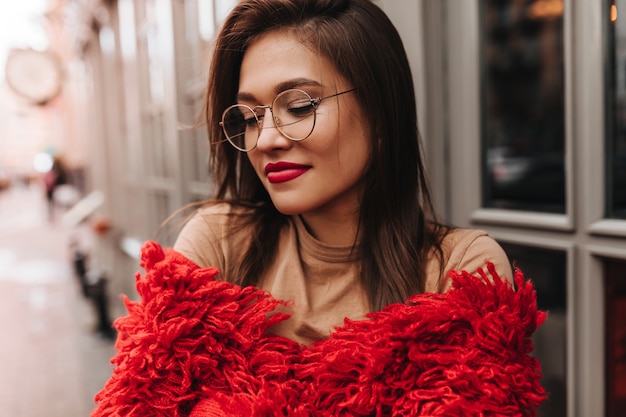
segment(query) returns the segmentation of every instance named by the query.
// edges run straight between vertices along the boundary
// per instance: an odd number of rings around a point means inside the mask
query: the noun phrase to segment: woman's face
[[[297,142],[284,137],[275,126],[269,109],[260,110],[264,117],[256,148],[246,154],[278,210],[287,215],[301,214],[305,218],[313,216],[330,220],[342,221],[348,218],[354,219],[359,207],[359,196],[362,191],[360,184],[369,156],[370,143],[367,123],[363,120],[361,108],[353,92],[322,100],[316,111],[315,127],[307,139]],[[304,90],[314,99],[333,95],[353,88],[338,73],[328,60],[314,53],[299,41],[283,31],[274,31],[263,35],[252,43],[246,52],[242,63],[239,84],[238,103],[250,106],[271,105],[276,95],[286,89],[293,88]]]

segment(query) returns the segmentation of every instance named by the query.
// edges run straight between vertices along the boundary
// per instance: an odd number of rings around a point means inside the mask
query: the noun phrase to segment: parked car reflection
[[[565,167],[565,156],[560,153],[546,153],[530,155],[517,155],[508,148],[501,147],[489,149],[487,161],[488,176],[485,191],[485,205],[491,207],[555,213],[564,213],[566,204]],[[606,216],[610,218],[626,218],[626,151],[608,157],[608,168],[606,178],[606,184],[611,184],[606,187],[607,211]]]
[[[488,175],[485,190],[485,204],[489,207],[493,207],[534,211],[561,213],[565,213],[565,158],[563,154],[555,152],[527,155],[521,155],[514,153],[511,148],[500,147],[488,149],[487,162]]]

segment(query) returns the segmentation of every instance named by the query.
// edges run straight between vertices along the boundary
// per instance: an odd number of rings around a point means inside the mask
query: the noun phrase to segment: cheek
[[[325,146],[329,151],[335,151],[339,155],[346,153],[351,154],[355,157],[360,156],[365,153],[369,153],[369,149],[371,146],[371,142],[369,138],[369,130],[359,111],[354,111],[344,108],[337,118],[325,124],[326,128],[320,129],[320,136],[327,138]]]
[[[369,164],[372,153],[372,142],[369,129],[359,114],[354,114],[344,123],[340,138],[341,144],[343,147],[342,152],[346,155],[348,162],[352,167],[352,169],[359,169],[362,175]]]
[[[364,176],[369,166],[372,152],[370,142],[364,135],[353,142],[353,145],[348,152],[348,162],[351,166],[351,168],[358,176],[360,178]]]
[[[364,175],[369,165],[369,160],[371,154],[369,140],[364,136],[364,132],[360,131],[356,125],[354,128],[350,127],[337,131],[333,141],[325,142],[323,152],[320,148],[319,156],[325,161],[324,163],[332,177],[331,182],[335,181],[344,182],[357,183]]]

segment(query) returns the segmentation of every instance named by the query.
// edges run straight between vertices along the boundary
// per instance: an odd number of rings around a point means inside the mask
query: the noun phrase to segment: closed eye
[[[310,100],[303,100],[298,102],[290,103],[287,110],[289,114],[295,117],[305,117],[311,115],[315,111],[315,107],[314,103]]]
[[[248,117],[244,119],[244,124],[249,127],[256,127],[258,123],[259,123],[262,121],[262,117],[264,116],[256,116],[258,117],[256,118],[252,116],[253,117]],[[257,123],[257,118],[258,118],[259,121]]]

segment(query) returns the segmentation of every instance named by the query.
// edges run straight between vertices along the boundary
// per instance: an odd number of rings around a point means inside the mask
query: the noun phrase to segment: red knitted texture
[[[490,263],[477,277],[464,272],[452,272],[453,289],[444,294],[418,294],[403,303],[393,304],[359,321],[348,320],[327,339],[307,348],[284,337],[267,334],[266,330],[288,316],[274,311],[281,302],[253,287],[244,288],[214,279],[218,271],[212,268],[200,268],[172,249],[163,250],[156,242],[148,242],[143,246],[141,266],[147,271],[135,277],[140,302],[125,299],[128,315],[114,321],[119,334],[113,374],[96,398],[97,405],[91,416],[173,417],[250,416],[535,416],[538,405],[547,397],[539,382],[541,371],[537,359],[531,356],[533,345],[530,337],[547,315],[536,306],[536,294],[531,282],[517,269],[514,278],[517,290],[499,277]]]

